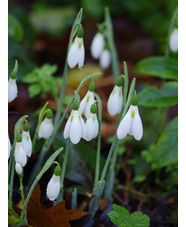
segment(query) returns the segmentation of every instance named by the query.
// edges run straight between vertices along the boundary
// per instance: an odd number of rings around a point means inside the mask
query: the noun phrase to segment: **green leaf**
[[[147,214],[142,214],[144,213],[137,211],[139,212],[135,212],[130,215],[129,226],[132,227],[148,227],[150,224],[150,220],[149,216],[145,215]]]
[[[149,57],[142,60],[135,65],[134,70],[133,68],[134,73],[137,73],[149,76],[155,76],[164,79],[170,79],[177,80],[178,78],[178,63],[177,59],[165,57],[161,57],[157,56],[159,57]]]
[[[41,90],[41,88],[39,84],[34,84],[30,85],[28,89],[29,93],[29,95],[31,98],[39,94]]]
[[[158,89],[158,88],[154,86],[150,86],[146,87],[141,91],[138,94],[139,101],[138,104],[142,106],[153,107],[165,107],[172,106],[178,104],[178,83],[176,82],[167,82],[165,83],[164,83],[161,89]]]
[[[135,212],[130,215],[127,209],[118,205],[114,204],[113,205],[113,210],[107,213],[112,222],[119,227],[148,227],[150,224],[150,219],[147,215],[142,213],[143,212]]]
[[[155,169],[170,165],[176,164],[178,161],[178,118],[176,117],[166,126],[164,130],[160,136],[158,141],[155,147],[150,151],[152,156],[151,157],[151,165],[152,169]]]
[[[19,21],[16,17],[9,13],[8,16],[8,35],[12,38],[17,41],[21,41],[23,38],[23,29]]]
[[[25,120],[28,116],[29,115],[25,115],[21,117],[16,123],[14,129],[14,138],[16,138],[18,133],[18,132],[22,126]]]
[[[23,79],[23,82],[28,83],[33,83],[38,81],[38,76],[33,72],[26,74]]]

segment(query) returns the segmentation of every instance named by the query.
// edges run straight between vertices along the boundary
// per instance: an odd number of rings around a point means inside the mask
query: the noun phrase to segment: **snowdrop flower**
[[[21,134],[18,134],[16,140],[17,141],[15,146],[15,150],[14,154],[15,162],[21,164],[23,168],[26,165],[27,161],[27,157],[23,147],[22,141],[22,137]]]
[[[169,46],[172,52],[177,52],[178,50],[178,29],[175,28],[175,30],[174,28],[170,36],[169,42]]]
[[[118,79],[118,80],[111,93],[108,100],[107,105],[107,107],[108,113],[111,115],[109,116],[113,116],[120,113],[121,112],[122,104],[123,101],[122,90],[123,76],[121,75]]]
[[[87,119],[85,126],[86,126],[86,140],[89,141],[96,137],[98,134],[99,125],[98,122],[96,113],[97,109],[96,105],[94,103],[91,107],[90,113],[88,118]]]
[[[8,159],[9,159],[11,151],[11,144],[10,139],[8,134]]]
[[[53,129],[52,117],[53,115],[51,110],[49,109],[46,114],[46,116],[44,120],[42,122],[40,126],[38,136],[39,138],[43,138],[47,139],[52,135]]]
[[[10,78],[8,82],[8,102],[10,102],[14,100],[17,96],[18,91],[16,81],[16,76],[18,68],[18,63],[16,59],[14,68],[10,76]]]
[[[84,113],[84,114],[87,119],[90,113],[90,110],[92,103],[93,105],[95,100],[93,92],[95,89],[95,85],[93,79],[89,86],[89,89],[85,96],[82,100],[80,104],[80,109],[79,107],[80,114]]]
[[[54,173],[52,177],[48,183],[46,190],[46,194],[49,200],[53,201],[58,197],[60,190],[60,181],[61,169],[59,165],[55,168]]]
[[[10,77],[9,81],[8,82],[8,102],[10,102],[14,100],[17,96],[18,91],[16,81],[17,80]]]
[[[98,59],[100,56],[103,50],[105,42],[103,32],[104,32],[104,28],[103,26],[99,26],[99,30],[94,37],[91,44],[91,49],[90,47],[91,53],[93,58]]]
[[[142,138],[143,134],[143,127],[141,119],[139,113],[136,99],[134,96],[136,95],[134,95],[130,106],[128,111],[121,121],[118,127],[117,131],[117,135],[118,139],[122,139],[126,137],[127,135],[128,134],[134,136],[135,139],[139,141]]]
[[[85,52],[83,40],[84,31],[82,26],[79,26],[77,33],[77,36],[75,38],[73,43],[72,44],[68,53],[68,57],[67,58],[68,64],[70,68],[73,68],[78,64],[79,69],[81,69],[84,65]]]
[[[20,163],[16,163],[15,165],[15,169],[18,175],[21,176],[22,176],[23,170],[23,169]]]
[[[75,100],[72,106],[72,111],[67,122],[65,126],[63,135],[65,139],[69,138],[70,136],[70,139],[73,144],[77,144],[80,140],[82,138],[86,139],[86,130],[84,121],[81,116],[79,109],[79,103],[76,101]]]
[[[24,126],[22,134],[22,141],[23,147],[27,156],[30,157],[32,152],[32,143],[29,131],[30,128],[28,123],[25,123]]]
[[[100,57],[99,62],[101,67],[104,69],[108,68],[110,64],[111,60],[111,54],[109,50],[110,49],[104,49],[101,54]]]

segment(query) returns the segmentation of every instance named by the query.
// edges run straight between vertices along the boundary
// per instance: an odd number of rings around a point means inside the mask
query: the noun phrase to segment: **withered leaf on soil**
[[[56,205],[48,209],[43,209],[40,205],[40,188],[37,184],[32,194],[27,207],[27,216],[28,224],[35,227],[49,227],[53,226],[58,227],[70,227],[69,221],[80,219],[82,217],[89,214],[88,212],[85,212],[79,209],[73,210],[67,210],[65,207],[65,201],[62,201]],[[18,208],[14,210],[19,213]]]

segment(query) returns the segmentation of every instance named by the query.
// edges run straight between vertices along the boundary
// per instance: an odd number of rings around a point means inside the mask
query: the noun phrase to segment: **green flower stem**
[[[21,176],[19,176],[20,183],[20,187],[21,197],[23,205],[24,205],[25,202],[24,195],[23,180],[23,177]],[[27,221],[27,213],[25,210],[25,213],[24,220]]]
[[[111,148],[110,147],[109,153],[106,160],[103,170],[100,180],[102,181],[106,179],[105,178],[109,164],[111,160],[112,155],[117,142],[118,141],[117,136],[115,133],[114,139],[112,143]]]
[[[52,155],[50,157],[46,162],[42,169],[38,175],[35,179],[28,193],[25,201],[23,207],[20,217],[23,221],[24,214],[25,216],[26,208],[27,206],[32,193],[35,187],[43,175],[50,167],[53,163],[53,162],[60,153],[62,152],[63,148],[60,148]]]
[[[83,13],[83,9],[81,8],[76,18],[72,27],[70,35],[69,42],[67,50],[67,54],[65,64],[63,75],[62,86],[61,85],[60,95],[58,103],[58,106],[55,118],[54,127],[58,124],[61,114],[64,98],[64,93],[66,85],[66,81],[68,73],[68,64],[67,59],[69,50],[75,36],[77,32],[78,26],[81,22]]]
[[[122,111],[125,105],[127,100],[128,86],[129,84],[128,71],[126,62],[124,62],[124,83],[123,98],[123,102]]]
[[[60,186],[61,184],[60,192],[57,199],[56,204],[63,200],[63,193],[64,181],[66,169],[67,164],[68,160],[69,153],[70,149],[70,138],[68,138],[66,146],[66,147],[63,163],[61,164],[62,166],[62,168],[60,180]]]
[[[105,179],[105,175],[106,175],[109,164],[111,160],[112,155],[118,141],[117,136],[115,133],[114,139],[112,143],[111,147],[109,151],[109,153],[106,160],[105,165],[103,169],[102,175],[101,176],[101,180],[104,180]],[[129,92],[128,98],[123,112],[122,117],[123,118],[130,104],[133,94],[135,88],[136,78],[132,78],[134,79],[132,80]],[[117,152],[117,148],[115,151]]]
[[[71,208],[72,210],[77,209],[77,188],[74,188],[73,192],[72,193],[72,201]]]
[[[32,146],[33,154],[34,152],[35,146],[39,130],[41,123],[46,112],[46,107],[47,109],[48,102],[46,102],[44,106],[42,108],[39,115],[38,120],[38,121],[35,132],[33,139]]]
[[[13,185],[14,178],[15,166],[15,161],[13,158],[12,163],[12,165],[10,178],[9,189],[9,199],[8,199],[11,205],[12,205],[12,199]]]
[[[96,161],[95,174],[94,188],[95,188],[99,179],[100,164],[100,160],[101,144],[101,133],[102,117],[102,102],[99,96],[94,92],[94,96],[96,97],[98,104],[98,119],[99,127],[98,134],[97,149]]]
[[[111,53],[111,58],[112,70],[114,77],[114,82],[116,83],[117,80],[120,75],[119,64],[118,56],[117,53],[114,41],[113,30],[111,18],[110,14],[109,9],[107,6],[105,9],[105,17],[106,33],[106,37],[108,41],[109,48]]]
[[[174,12],[172,16],[171,21],[169,27],[169,29],[167,39],[167,43],[165,52],[165,56],[168,57],[169,57],[170,54],[169,41],[170,36],[175,24],[175,20],[178,14],[178,7],[177,7]]]

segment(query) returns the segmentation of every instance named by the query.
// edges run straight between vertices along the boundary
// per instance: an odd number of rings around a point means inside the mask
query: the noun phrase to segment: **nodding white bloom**
[[[118,127],[117,131],[117,135],[118,139],[122,139],[126,137],[128,135],[126,134],[132,135],[135,139],[139,141],[142,138],[143,134],[143,127],[141,119],[139,114],[138,107],[135,105],[130,105],[128,112],[126,114],[121,121]]]
[[[95,84],[93,80],[92,81],[89,86],[89,90],[88,91],[80,103],[80,107],[79,108],[80,114],[84,113],[85,117],[88,118],[92,104],[94,104],[95,98],[93,92],[95,89]]]
[[[52,177],[48,183],[46,190],[46,193],[49,200],[53,201],[58,197],[60,190],[60,176],[61,170],[60,166],[57,166],[54,171],[54,173]]]
[[[15,165],[15,169],[18,175],[21,176],[23,172],[23,169],[20,163],[16,163]]]
[[[91,107],[91,111],[88,118],[87,119],[86,124],[85,122],[86,130],[86,140],[89,141],[95,138],[98,134],[99,126],[96,113],[97,108],[95,104],[94,103]]]
[[[109,50],[108,49],[104,49],[101,54],[100,56],[99,63],[100,61],[100,66],[104,69],[108,68],[110,64],[111,60],[111,54]]]
[[[8,82],[8,102],[10,102],[14,100],[17,96],[18,91],[16,81],[16,79],[12,79],[11,76]]]
[[[94,37],[91,44],[91,53],[93,58],[98,59],[100,56],[103,50],[105,42],[104,37],[104,35],[102,33],[98,32]]]
[[[170,36],[169,42],[169,46],[172,52],[177,52],[178,50],[178,29],[175,28],[175,30],[174,28]]]
[[[120,76],[110,95],[107,103],[107,107],[108,113],[112,116],[113,116],[120,113],[121,111],[123,99],[122,92],[122,84],[123,78],[124,77]]]
[[[26,165],[27,161],[27,157],[23,147],[22,141],[22,137],[21,134],[18,134],[17,138],[16,139],[17,141],[15,147],[14,155],[15,161],[16,163],[20,163],[22,166],[23,168]]]
[[[30,128],[28,123],[26,123],[25,122],[24,127],[22,134],[22,141],[23,147],[27,156],[30,157],[32,152],[32,143],[29,131],[29,127]]]
[[[46,116],[44,120],[42,122],[40,126],[38,136],[39,138],[43,138],[48,139],[50,137],[51,137],[53,130],[52,115],[53,117],[52,111],[49,109],[46,114]]]
[[[9,159],[11,151],[11,144],[10,139],[8,134],[8,159]]]
[[[74,40],[72,44],[68,53],[68,57],[67,58],[68,64],[70,68],[74,68],[78,63],[79,70],[80,69],[84,66],[85,52],[84,44],[83,40],[83,36],[84,32],[82,26],[81,26],[78,28],[77,35]]]
[[[69,138],[70,136],[70,139],[73,144],[77,144],[80,140],[82,138],[86,139],[86,129],[84,121],[81,116],[79,109],[79,105],[75,100],[72,107],[73,109],[65,126],[63,135],[65,139]]]

